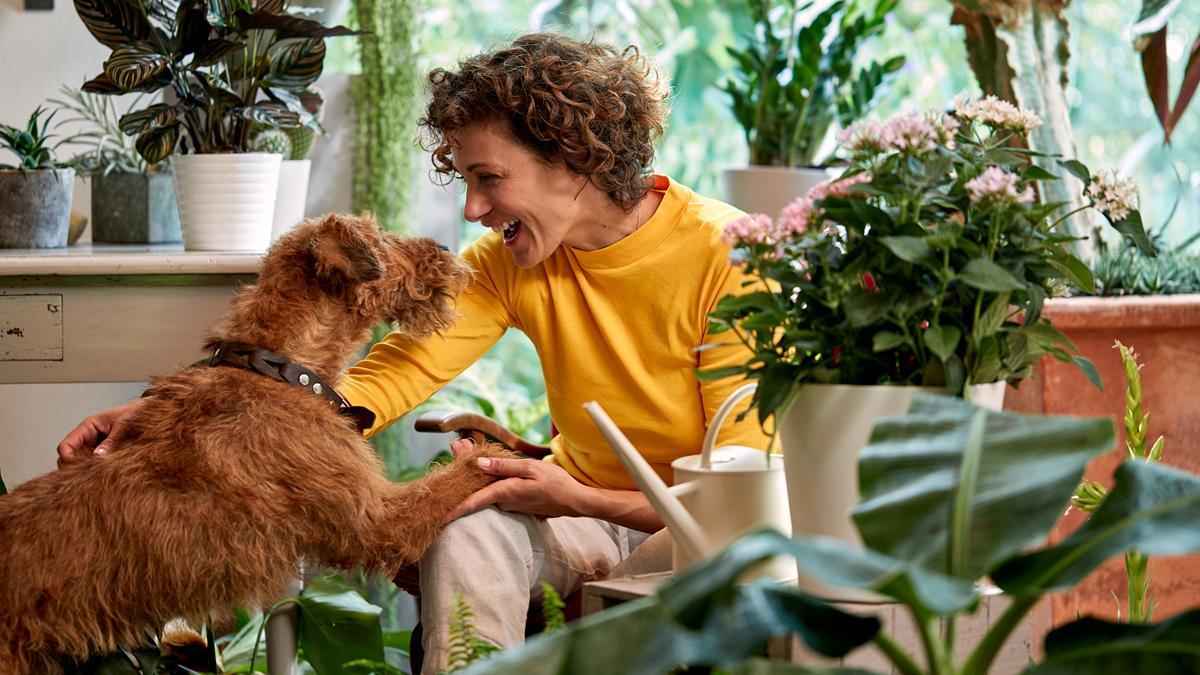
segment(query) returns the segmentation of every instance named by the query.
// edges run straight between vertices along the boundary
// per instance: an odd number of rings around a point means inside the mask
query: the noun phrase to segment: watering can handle
[[[699,524],[627,438],[596,401],[584,403],[584,408],[612,446],[625,467],[671,530],[675,542],[681,546],[691,558],[698,559],[710,553],[708,538]]]
[[[738,402],[754,393],[758,384],[753,382],[742,386],[733,392],[722,404],[708,426],[702,446],[700,468],[709,469],[711,465],[711,454],[718,434],[726,418]]]

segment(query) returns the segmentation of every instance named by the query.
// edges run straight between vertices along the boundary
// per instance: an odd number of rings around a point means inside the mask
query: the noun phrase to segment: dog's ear
[[[310,240],[311,251],[315,262],[315,271],[319,278],[336,283],[359,283],[371,281],[381,278],[384,272],[384,265],[377,254],[383,241],[377,225],[367,216],[355,217],[342,214],[330,214],[320,225]]]

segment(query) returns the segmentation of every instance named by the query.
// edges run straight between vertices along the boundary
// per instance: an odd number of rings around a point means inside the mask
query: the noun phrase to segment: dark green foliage
[[[814,166],[820,146],[831,126],[847,126],[864,115],[892,75],[905,63],[899,55],[881,62],[871,62],[855,72],[853,66],[858,48],[885,29],[885,18],[899,0],[879,0],[872,11],[861,9],[859,0],[839,0],[815,16],[807,25],[794,27],[795,16],[807,6],[794,0],[775,7],[770,0],[745,0],[755,23],[754,34],[747,36],[743,49],[728,48],[738,70],[736,77],[723,83],[723,90],[731,96],[733,113],[744,130],[750,150],[751,165]]]
[[[450,616],[450,633],[448,666],[451,671],[457,670],[483,658],[489,654],[499,651],[498,647],[480,637],[476,632],[474,624],[474,612],[466,601],[460,594],[456,594],[453,609]]]
[[[1200,293],[1200,255],[1185,251],[1165,252],[1154,258],[1144,256],[1129,246],[1101,248],[1095,267],[1096,295],[1107,296],[1138,295],[1160,295]]]
[[[317,122],[303,101],[322,70],[326,37],[355,34],[344,27],[327,28],[315,21],[287,15],[283,0],[225,0],[209,3],[198,0],[149,0],[143,4],[119,0],[75,0],[77,12],[92,35],[113,50],[101,74],[82,85],[85,92],[107,95],[172,89],[176,102],[158,104],[121,116],[121,131],[138,137],[135,148],[151,164],[164,160],[178,147],[185,153],[247,152],[253,125],[287,128],[306,126],[317,128]]]

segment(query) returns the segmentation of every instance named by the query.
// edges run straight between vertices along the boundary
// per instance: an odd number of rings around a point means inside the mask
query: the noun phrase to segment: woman
[[[548,460],[493,460],[487,471],[506,478],[468,498],[419,568],[427,673],[447,668],[448,615],[458,592],[474,610],[478,634],[503,647],[522,641],[526,607],[545,579],[564,595],[609,572],[662,523],[581,407],[585,401],[598,400],[665,480],[670,480],[670,461],[698,451],[708,420],[738,382],[699,383],[693,371],[742,364],[750,357],[740,345],[715,346],[729,338],[706,335],[707,315],[721,296],[740,291],[744,281],[721,240],[721,226],[741,213],[651,172],[654,139],[662,132],[665,99],[646,60],[634,49],[623,50],[549,34],[519,37],[510,47],[464,60],[455,71],[436,69],[428,76],[433,96],[421,123],[437,174],[466,182],[465,218],[491,229],[462,254],[478,273],[458,303],[459,320],[445,335],[415,342],[395,333],[377,345],[337,386],[347,400],[377,412],[375,432],[410,410],[483,355],[509,327],[524,331],[538,350],[557,435]],[[133,404],[88,418],[59,445],[60,461],[70,461],[104,438],[99,453],[116,438]],[[729,425],[718,440],[765,448],[765,439],[752,419]]]

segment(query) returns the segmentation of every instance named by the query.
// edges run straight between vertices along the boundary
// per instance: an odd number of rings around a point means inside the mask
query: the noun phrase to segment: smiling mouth
[[[504,242],[506,244],[510,244],[518,235],[521,229],[522,223],[518,220],[514,220],[504,228],[502,233]]]

